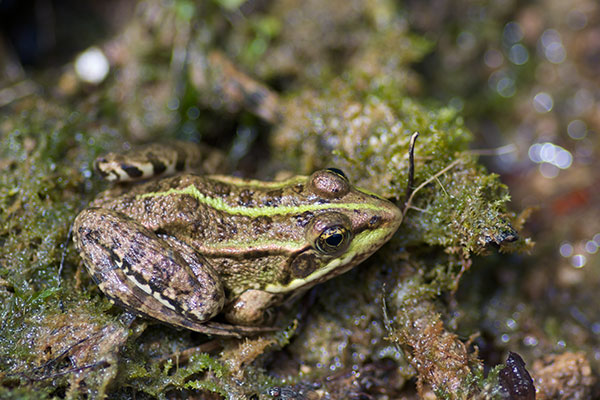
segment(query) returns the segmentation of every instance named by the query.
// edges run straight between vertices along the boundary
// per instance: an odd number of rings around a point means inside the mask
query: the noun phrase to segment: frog
[[[124,154],[111,153],[95,161],[95,168],[101,176],[117,184],[98,195],[75,219],[73,226],[73,240],[86,268],[100,290],[113,302],[134,315],[149,318],[177,328],[182,328],[210,335],[243,337],[272,328],[273,310],[292,301],[316,285],[338,276],[364,261],[392,237],[402,222],[403,214],[393,202],[367,190],[354,186],[344,172],[335,168],[317,170],[309,175],[296,175],[283,180],[268,181],[188,171],[200,164],[216,166],[222,161],[217,156],[199,162],[201,151],[194,145],[173,143],[169,145],[152,145]]]

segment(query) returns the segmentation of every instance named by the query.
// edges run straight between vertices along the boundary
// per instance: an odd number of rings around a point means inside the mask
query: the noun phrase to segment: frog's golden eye
[[[328,168],[328,169],[316,171],[309,178],[307,184],[308,188],[316,194],[326,198],[338,198],[343,196],[349,192],[350,188],[350,184],[345,174],[341,170],[334,168]]]
[[[309,224],[307,228],[306,235],[307,240],[312,244],[312,247],[322,254],[330,256],[336,256],[346,251],[349,246],[352,239],[351,222],[347,216],[341,213],[333,212],[316,216]]]
[[[331,226],[324,230],[315,241],[315,246],[317,250],[327,255],[336,255],[345,251],[348,247],[350,243],[350,232],[344,226]]]

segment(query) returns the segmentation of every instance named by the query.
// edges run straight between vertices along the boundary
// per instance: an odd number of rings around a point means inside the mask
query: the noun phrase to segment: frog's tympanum
[[[171,325],[209,334],[237,336],[259,331],[269,309],[317,284],[347,271],[368,257],[389,239],[401,224],[402,214],[393,203],[365,190],[352,186],[343,172],[336,169],[318,170],[309,176],[296,176],[284,181],[269,182],[217,175],[204,176],[186,173],[156,180],[149,180],[104,192],[77,216],[74,225],[74,240],[86,266],[101,290],[113,301],[136,314],[150,317]],[[104,176],[117,181],[182,170],[185,166],[184,152],[151,146],[141,157],[106,157],[97,161],[96,166]]]

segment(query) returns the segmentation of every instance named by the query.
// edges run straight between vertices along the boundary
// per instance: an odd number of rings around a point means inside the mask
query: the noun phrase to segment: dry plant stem
[[[464,273],[465,272],[470,269],[473,260],[462,257],[461,258],[461,268],[459,272],[454,279],[453,283],[453,287],[451,291],[451,295],[453,298],[459,286],[460,279],[461,279]]]
[[[409,167],[407,187],[407,192],[405,202],[406,205],[411,195],[413,190],[414,176],[414,147],[419,134],[417,131],[411,137],[409,145]]]

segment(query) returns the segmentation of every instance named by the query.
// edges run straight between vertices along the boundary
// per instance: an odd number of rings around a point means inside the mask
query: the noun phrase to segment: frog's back
[[[284,195],[282,187],[259,187],[255,181],[237,180],[237,184],[233,184],[227,180],[216,177],[185,174],[177,176],[135,185],[117,196],[107,191],[90,205],[120,212],[132,218],[150,230],[183,238],[202,253],[216,252],[216,249],[238,249],[243,242],[247,244],[243,247],[248,249],[248,243],[254,243],[302,241],[303,232],[300,228],[305,224],[306,212],[298,209],[302,202],[297,197],[290,194]]]

